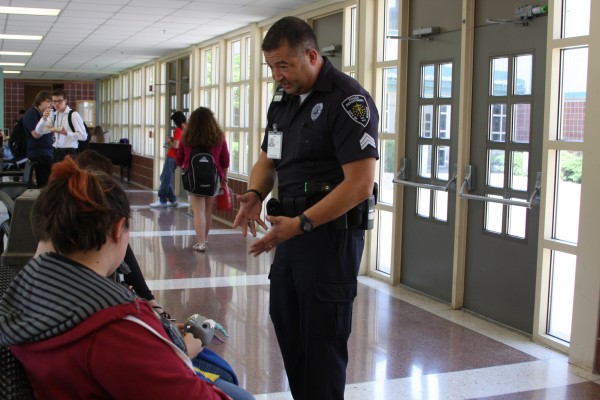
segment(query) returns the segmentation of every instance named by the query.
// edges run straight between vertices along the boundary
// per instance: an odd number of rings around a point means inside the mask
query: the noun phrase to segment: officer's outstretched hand
[[[267,225],[260,217],[262,209],[262,202],[255,193],[250,192],[242,195],[237,195],[236,197],[240,203],[240,207],[238,212],[234,221],[233,227],[236,228],[240,225],[243,236],[247,236],[248,228],[253,236],[256,237],[256,222],[265,229],[267,229]]]
[[[266,216],[267,221],[271,223],[271,228],[265,236],[251,245],[249,252],[252,256],[257,256],[264,252],[268,252],[282,242],[302,233],[299,221],[297,217],[292,218],[283,216]]]

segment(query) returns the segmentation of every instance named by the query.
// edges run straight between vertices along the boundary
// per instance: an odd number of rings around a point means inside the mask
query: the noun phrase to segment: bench
[[[14,200],[7,192],[0,190],[0,199],[5,205],[11,218],[2,224],[2,229],[7,233],[8,237],[6,249],[0,256],[0,298],[4,293],[16,275],[35,253],[37,244],[30,221],[30,216],[33,204],[40,193],[40,189],[29,189]],[[0,347],[0,399],[13,400],[25,400],[34,399],[31,386],[21,363],[13,356],[8,347]]]
[[[111,160],[112,164],[120,167],[121,180],[123,180],[123,172],[124,168],[127,168],[127,182],[130,182],[130,172],[132,161],[132,144],[116,143],[97,143],[89,142],[89,149],[95,151]]]
[[[29,189],[15,199],[11,198],[10,194],[0,189],[0,200],[5,206],[9,215],[9,219],[1,224],[2,236],[2,241],[7,235],[7,244],[0,256],[0,264],[4,267],[8,266],[20,268],[28,262],[34,255],[37,247],[37,241],[33,233],[30,216],[33,205],[40,193],[40,189]]]

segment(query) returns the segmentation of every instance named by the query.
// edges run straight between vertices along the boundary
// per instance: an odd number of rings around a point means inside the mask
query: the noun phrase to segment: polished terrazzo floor
[[[600,377],[568,365],[566,356],[534,343],[522,335],[503,328],[464,312],[451,310],[448,305],[399,287],[393,287],[373,279],[361,277],[358,296],[354,308],[353,331],[350,342],[350,362],[347,377],[346,399],[366,400],[431,399],[447,400],[456,399],[583,399],[600,399]],[[262,255],[256,258],[246,254],[253,238],[244,238],[239,231],[217,222],[213,224],[206,253],[194,253],[190,247],[195,243],[191,215],[185,202],[177,208],[153,209],[147,205],[156,200],[156,194],[131,186],[128,191],[133,208],[130,241],[147,280],[157,299],[172,316],[180,321],[197,312],[223,323],[230,336],[224,345],[210,345],[234,366],[242,385],[262,400],[291,399],[282,362],[268,313],[269,289],[267,277],[271,255]]]

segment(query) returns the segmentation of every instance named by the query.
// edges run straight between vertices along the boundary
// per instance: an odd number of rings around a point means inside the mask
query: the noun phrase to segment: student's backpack
[[[182,183],[184,189],[193,194],[208,196],[214,196],[217,190],[218,176],[214,160],[209,148],[205,147],[194,147],[192,151],[189,168],[182,171]]]
[[[25,129],[22,116],[14,125],[10,134],[9,145],[10,150],[13,156],[13,160],[20,160],[26,157],[27,142],[27,138]]]
[[[80,152],[88,148],[89,148],[89,143],[91,139],[91,131],[90,129],[85,122],[83,123],[87,136],[86,140],[78,140],[78,151]],[[71,131],[75,132],[75,129],[72,120],[72,115],[75,110],[71,109],[69,112],[68,116],[68,120],[69,126],[71,129]]]

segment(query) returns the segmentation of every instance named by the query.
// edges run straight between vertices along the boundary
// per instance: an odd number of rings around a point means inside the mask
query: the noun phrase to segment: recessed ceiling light
[[[39,35],[27,35],[7,34],[0,34],[0,39],[5,39],[26,40],[42,40],[43,36]]]
[[[0,66],[24,66],[25,64],[25,63],[7,62],[0,62]]]
[[[32,52],[27,52],[9,51],[0,51],[0,55],[6,55],[25,56],[31,56],[32,54]]]
[[[0,6],[0,13],[7,14],[35,15],[46,16],[57,16],[61,10],[59,9],[34,8],[18,7]]]

